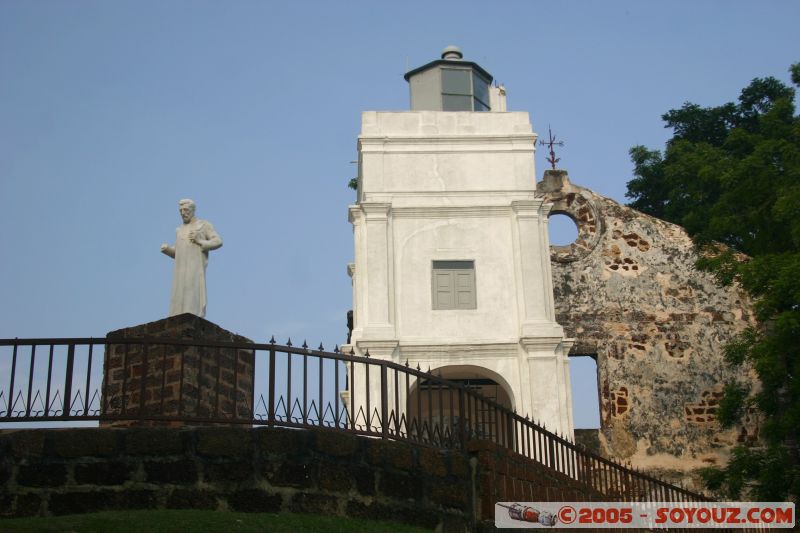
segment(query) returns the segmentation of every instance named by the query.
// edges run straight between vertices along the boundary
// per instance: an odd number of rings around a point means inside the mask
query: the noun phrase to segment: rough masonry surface
[[[578,238],[569,246],[551,247],[557,320],[576,341],[571,356],[594,356],[597,362],[601,420],[600,449],[606,455],[667,476],[673,480],[697,481],[690,473],[697,468],[725,462],[731,445],[756,438],[757,429],[753,420],[736,430],[723,431],[715,418],[724,383],[733,376],[723,357],[723,346],[752,322],[752,304],[738,286],[720,287],[711,275],[695,269],[696,257],[691,240],[683,228],[643,214],[570,182],[565,171],[547,170],[536,191],[553,204],[550,215],[565,214],[578,226]]]

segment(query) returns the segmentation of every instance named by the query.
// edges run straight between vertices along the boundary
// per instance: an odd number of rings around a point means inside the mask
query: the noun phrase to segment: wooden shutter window
[[[476,298],[474,261],[433,261],[432,280],[432,301],[434,310],[461,309],[476,309]]]

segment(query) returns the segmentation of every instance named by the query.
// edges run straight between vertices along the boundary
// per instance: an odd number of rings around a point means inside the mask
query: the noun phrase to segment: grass
[[[182,533],[207,532],[252,532],[285,533],[303,532],[326,533],[340,532],[355,533],[390,532],[420,533],[428,530],[400,524],[351,518],[281,513],[273,514],[243,513],[187,510],[156,510],[152,511],[127,511],[105,512],[42,518],[0,519],[0,532],[97,532],[128,533],[151,532],[155,533],[178,532]]]

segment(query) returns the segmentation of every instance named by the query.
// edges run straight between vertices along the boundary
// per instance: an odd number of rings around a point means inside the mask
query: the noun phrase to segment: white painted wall
[[[350,270],[353,277],[354,313],[353,347],[358,354],[370,351],[369,355],[434,369],[456,365],[481,366],[504,377],[518,413],[527,414],[559,432],[572,436],[571,404],[567,355],[571,342],[563,338],[563,329],[555,323],[547,230],[548,205],[535,196],[534,152],[536,139],[527,113],[419,112],[365,112],[362,117],[362,132],[359,138],[359,178],[358,201],[348,209],[354,232],[355,261]],[[475,264],[477,308],[466,310],[433,310],[430,286],[433,260],[472,260]]]

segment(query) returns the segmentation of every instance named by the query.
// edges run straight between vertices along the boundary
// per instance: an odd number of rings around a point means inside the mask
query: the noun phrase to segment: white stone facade
[[[442,371],[445,378],[472,372],[493,379],[506,390],[514,409],[571,438],[573,431],[568,354],[571,343],[555,320],[547,224],[550,205],[535,196],[534,135],[527,113],[417,111],[413,112],[364,112],[359,140],[359,183],[357,202],[348,209],[355,240],[355,262],[348,268],[353,280],[354,327],[350,344],[359,356],[369,350],[371,356]],[[433,261],[474,261],[475,309],[434,309],[432,290]]]

